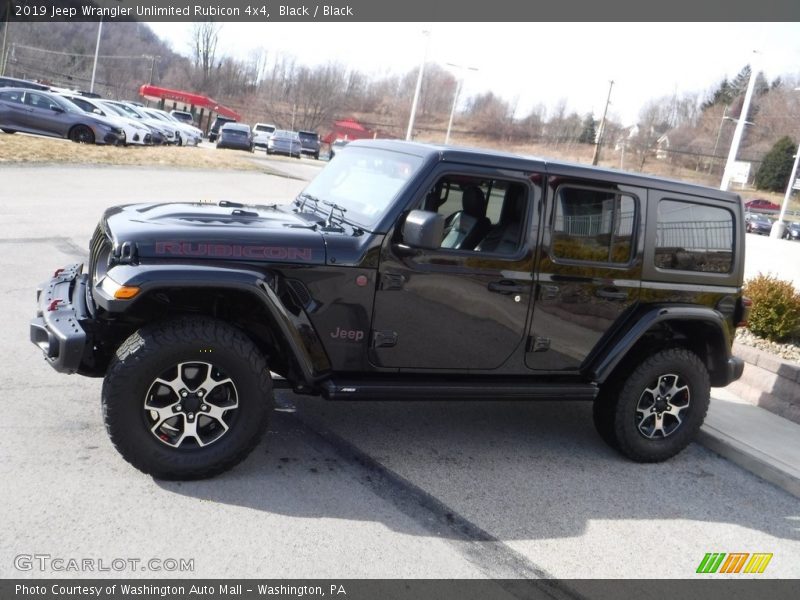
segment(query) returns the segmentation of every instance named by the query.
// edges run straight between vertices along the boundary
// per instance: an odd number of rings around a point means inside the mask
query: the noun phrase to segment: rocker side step
[[[534,383],[522,380],[508,380],[496,381],[483,379],[479,380],[424,380],[416,379],[412,381],[400,379],[363,380],[363,379],[332,379],[322,383],[322,396],[329,400],[523,400],[594,400],[598,392],[598,388],[595,384],[570,382],[571,383]]]

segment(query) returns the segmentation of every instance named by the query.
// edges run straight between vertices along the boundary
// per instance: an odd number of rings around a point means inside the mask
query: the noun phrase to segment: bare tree
[[[221,26],[211,21],[207,21],[199,23],[194,23],[192,27],[190,42],[194,64],[196,69],[200,75],[200,84],[204,90],[206,90],[215,64],[217,48]]]

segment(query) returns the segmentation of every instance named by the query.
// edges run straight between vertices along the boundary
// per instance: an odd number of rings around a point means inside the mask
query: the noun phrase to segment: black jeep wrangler
[[[38,291],[38,314],[31,324],[31,338],[55,370],[105,378],[102,394],[103,417],[114,446],[136,467],[163,479],[208,477],[236,465],[257,443],[270,413],[274,377],[302,394],[318,394],[330,400],[439,399],[536,399],[593,401],[596,428],[606,442],[636,462],[665,461],[692,441],[707,412],[710,386],[723,386],[740,377],[744,363],[730,354],[735,327],[746,320],[750,302],[741,295],[745,236],[741,199],[734,194],[651,177],[490,152],[389,141],[358,141],[327,166],[292,203],[286,205],[157,203],[121,206],[106,210],[91,241],[89,265],[61,268]]]

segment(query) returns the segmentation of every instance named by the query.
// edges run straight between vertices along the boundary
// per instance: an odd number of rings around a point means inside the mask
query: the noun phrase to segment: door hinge
[[[387,291],[396,290],[401,290],[405,282],[405,278],[402,274],[382,273],[380,280],[381,284],[379,289]]]
[[[538,336],[529,336],[527,340],[526,348],[526,352],[542,352],[546,351],[550,349],[551,339],[546,337]]]

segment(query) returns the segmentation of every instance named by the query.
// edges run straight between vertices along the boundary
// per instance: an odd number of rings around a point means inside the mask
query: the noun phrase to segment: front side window
[[[732,270],[733,248],[733,215],[729,210],[719,207],[683,201],[663,199],[659,203],[655,255],[655,266],[662,269],[669,269],[706,272],[728,273]]]
[[[528,201],[526,184],[519,182],[483,177],[453,174],[441,177],[427,194],[419,208],[445,215],[445,229],[440,248],[454,250],[482,252],[509,255],[515,254],[520,248],[525,227]]]
[[[554,258],[571,260],[620,264],[628,263],[632,255],[637,209],[637,201],[635,197],[614,191],[567,186],[560,186],[555,195],[554,220],[552,231],[552,254]]]

